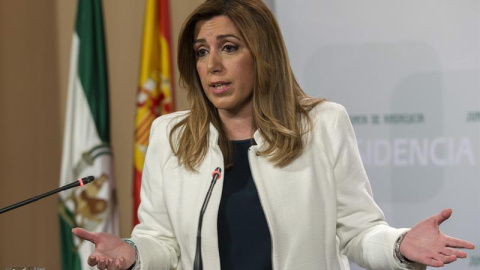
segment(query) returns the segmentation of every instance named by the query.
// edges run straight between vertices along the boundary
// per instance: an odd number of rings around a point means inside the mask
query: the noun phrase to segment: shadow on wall
[[[345,105],[351,116],[358,114],[364,115],[367,122],[354,127],[360,142],[359,146],[374,192],[376,202],[416,202],[427,201],[438,194],[445,180],[443,167],[435,165],[432,160],[428,149],[424,149],[422,138],[437,138],[444,133],[444,89],[442,68],[436,52],[426,44],[404,42],[406,43],[372,43],[353,45],[338,45],[319,48],[311,57],[304,70],[308,73],[305,89],[311,94],[310,87],[316,92],[315,96],[322,96]],[[413,122],[394,121],[403,115],[417,116]],[[379,120],[376,124],[370,121],[375,115]],[[424,152],[416,154],[416,148]],[[428,160],[424,162],[424,154]],[[438,153],[441,157],[445,153]]]

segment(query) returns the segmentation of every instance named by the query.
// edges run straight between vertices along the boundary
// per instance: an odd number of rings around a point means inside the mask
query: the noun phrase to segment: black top
[[[221,267],[222,270],[272,270],[271,250],[272,250],[270,233],[251,172],[248,160],[248,150],[251,145],[253,140],[243,140],[241,141],[232,141],[233,149],[233,166],[225,171],[221,202],[218,213],[218,239]]]

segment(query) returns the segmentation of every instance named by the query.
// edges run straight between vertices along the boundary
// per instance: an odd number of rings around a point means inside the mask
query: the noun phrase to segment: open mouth
[[[213,91],[218,94],[218,93],[222,93],[228,90],[230,83],[222,82],[217,82],[209,84],[209,85],[212,91]]]

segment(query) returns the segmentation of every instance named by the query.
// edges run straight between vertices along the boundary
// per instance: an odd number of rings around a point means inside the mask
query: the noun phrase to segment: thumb
[[[95,245],[98,241],[98,235],[99,234],[90,232],[82,228],[73,228],[72,231],[72,233],[76,235],[78,237],[91,242]]]
[[[436,215],[437,224],[439,225],[442,224],[445,220],[449,219],[452,213],[452,209],[445,209],[440,212],[440,213]]]

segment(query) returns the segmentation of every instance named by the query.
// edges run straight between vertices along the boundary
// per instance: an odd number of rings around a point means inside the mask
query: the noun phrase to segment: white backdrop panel
[[[316,0],[275,0],[267,2],[272,6],[281,26],[289,52],[293,69],[300,84],[307,93],[343,104],[349,112],[356,131],[363,160],[371,182],[375,198],[385,213],[388,222],[395,227],[410,227],[419,221],[447,207],[453,208],[455,214],[440,228],[448,234],[471,240],[480,248],[480,195],[480,0],[451,1],[443,0],[405,0],[401,1],[371,0],[342,0],[338,1]],[[469,258],[443,268],[461,270],[480,269],[480,250],[469,252]]]

